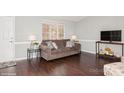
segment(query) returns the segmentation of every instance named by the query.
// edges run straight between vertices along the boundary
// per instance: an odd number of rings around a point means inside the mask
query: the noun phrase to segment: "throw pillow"
[[[48,47],[48,48],[53,49],[54,49],[52,42],[53,41],[50,41],[46,42],[46,43]]]
[[[75,45],[76,44],[72,41],[67,41],[66,43],[66,47],[74,47]]]
[[[54,42],[52,42],[53,47],[56,49],[58,49],[58,47],[56,43]]]
[[[74,41],[71,41],[72,47],[76,46],[75,45]]]
[[[66,47],[73,47],[71,41],[67,41],[66,43]]]

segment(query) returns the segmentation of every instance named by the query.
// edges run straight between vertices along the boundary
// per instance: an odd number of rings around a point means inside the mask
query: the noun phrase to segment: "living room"
[[[3,43],[1,47],[2,51],[5,53],[1,55],[1,67],[0,71],[1,71],[0,75],[30,75],[36,75],[47,76],[51,75],[56,76],[97,76],[102,76],[107,74],[105,73],[110,73],[106,75],[123,75],[123,73],[120,74],[108,71],[104,71],[104,66],[105,64],[109,64],[114,62],[114,64],[119,63],[123,60],[123,31],[124,17],[122,16],[14,16],[8,17],[4,16],[0,18],[1,20],[1,24],[6,28],[7,26],[9,30],[7,30],[5,28],[1,34],[1,41]],[[119,36],[120,40],[113,40],[119,43],[121,41],[120,45],[116,44],[115,45],[111,42],[107,42],[112,40],[105,40],[107,38],[104,39],[107,43],[103,44],[103,42],[98,46],[96,46],[96,42],[101,40],[101,35],[102,31],[108,31],[106,32],[112,31],[121,32],[121,35]],[[106,56],[102,56],[102,58],[96,58],[97,55],[95,55],[98,49],[98,53],[106,54],[106,52],[110,53],[110,55],[108,54],[106,59]],[[37,44],[36,49],[33,49],[34,45],[31,44]],[[46,67],[51,65],[55,65],[54,66],[53,68],[50,67],[46,68]],[[25,67],[25,69],[21,70],[21,65]],[[37,56],[42,59],[36,60]],[[42,66],[45,68],[43,72],[43,70],[41,71]],[[8,43],[9,48],[3,45],[7,45]],[[10,53],[6,52],[3,50],[10,51]],[[37,67],[38,71],[34,71]],[[48,71],[48,73],[46,69],[52,69]],[[32,65],[36,68],[34,69],[33,67],[32,69]],[[5,39],[2,41],[2,37],[3,38]],[[78,65],[81,63],[83,65]],[[30,71],[32,73],[27,73]],[[41,52],[39,49],[40,46]],[[37,66],[41,65],[41,67]],[[57,68],[57,72],[55,68]],[[29,65],[30,63],[30,66],[26,66]],[[19,72],[15,71],[18,70]],[[74,64],[75,68],[73,66]],[[5,24],[8,23],[10,24]],[[47,46],[50,45],[49,47]],[[74,63],[77,62],[76,64]]]
[[[15,17],[15,31],[16,29],[15,35],[15,39],[16,45],[15,47],[17,51],[15,54],[17,54],[16,57],[18,59],[23,59],[27,58],[27,49],[30,45],[30,41],[29,40],[30,36],[33,36],[31,35],[35,36],[36,40],[41,43],[42,39],[42,33],[43,27],[42,29],[42,24],[54,24],[52,25],[64,24],[64,37],[65,39],[69,39],[71,36],[72,35],[74,34],[75,28],[75,22],[67,21],[63,20],[59,17],[52,17],[38,16],[40,17],[34,16],[35,17],[31,16],[27,17],[21,16],[23,17],[19,16],[21,17]]]
[[[43,93],[83,93],[83,92],[90,93],[96,93],[100,92],[107,93],[105,92],[114,93],[124,93],[123,85],[124,81],[123,77],[124,75],[124,36],[124,11],[123,13],[124,5],[124,1],[122,0],[63,0],[1,0],[0,5],[0,87],[0,91],[4,93],[26,93],[24,92],[31,93]]]

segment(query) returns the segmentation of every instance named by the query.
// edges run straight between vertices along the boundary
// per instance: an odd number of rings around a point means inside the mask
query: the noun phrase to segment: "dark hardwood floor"
[[[98,59],[97,60],[96,55],[83,52],[80,54],[71,56],[63,58],[50,61],[48,61],[48,62],[43,59],[33,59],[32,62],[28,62],[27,60],[18,61],[16,66],[0,69],[0,75],[4,76],[8,75],[11,76],[15,75],[20,76],[103,76],[103,65],[112,62],[102,59]]]

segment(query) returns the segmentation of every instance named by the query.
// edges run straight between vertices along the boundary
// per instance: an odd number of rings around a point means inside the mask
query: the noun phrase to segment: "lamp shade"
[[[77,38],[77,36],[76,35],[72,35],[71,38],[71,40],[76,40]]]
[[[30,41],[32,41],[36,40],[36,36],[34,35],[30,35],[29,38]]]

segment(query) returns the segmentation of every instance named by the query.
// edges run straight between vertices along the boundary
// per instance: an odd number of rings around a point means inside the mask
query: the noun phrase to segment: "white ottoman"
[[[118,62],[114,63],[112,63],[104,65],[104,75],[107,76],[124,76],[124,63]]]

